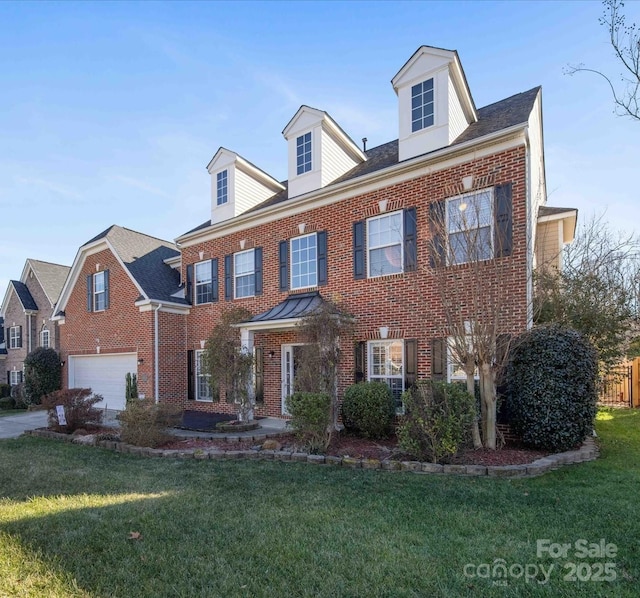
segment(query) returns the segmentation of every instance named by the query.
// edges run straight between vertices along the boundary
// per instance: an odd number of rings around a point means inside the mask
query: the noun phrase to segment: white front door
[[[282,390],[281,395],[281,409],[283,415],[288,415],[286,408],[286,397],[294,393],[294,384],[297,362],[301,346],[300,344],[294,345],[282,345],[281,350],[281,360],[282,372],[281,379],[282,383],[281,386]]]

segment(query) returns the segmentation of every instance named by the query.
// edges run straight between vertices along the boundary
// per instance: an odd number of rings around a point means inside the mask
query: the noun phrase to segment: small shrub
[[[592,432],[596,412],[597,392],[597,353],[588,340],[577,331],[556,325],[536,327],[523,335],[517,340],[511,353],[506,376],[507,386],[507,410],[510,415],[512,427],[527,445],[541,449],[560,451],[572,449]]]
[[[135,373],[127,373],[125,377],[125,397],[127,403],[133,399],[138,399],[137,374]]]
[[[346,389],[342,404],[342,418],[345,428],[349,431],[366,438],[378,439],[388,436],[392,431],[395,414],[395,403],[389,386],[381,382],[363,382],[351,386]]]
[[[13,398],[9,397],[2,397],[4,398],[0,398],[0,410],[7,410],[14,409],[15,407],[15,401]]]
[[[328,394],[322,393],[297,392],[286,398],[286,407],[291,416],[291,426],[299,440],[303,442],[306,448],[312,453],[317,453],[326,451],[331,439],[330,425],[331,421],[331,398]]]
[[[48,423],[50,428],[59,432],[72,433],[77,430],[102,423],[102,411],[94,406],[104,398],[92,393],[91,389],[74,388],[59,390],[45,396],[42,401],[42,405],[48,409]],[[64,407],[66,422],[65,426],[59,425],[56,407],[60,405]]]
[[[462,385],[427,380],[421,381],[410,391],[404,393],[405,414],[397,429],[398,441],[400,448],[419,460],[429,460],[435,463],[447,456],[455,454],[470,433],[470,427],[475,417],[475,398],[468,394]]]
[[[39,347],[25,357],[24,366],[24,393],[31,404],[40,404],[43,397],[61,388],[61,365],[60,358],[57,352],[50,348],[45,348]]]
[[[156,403],[152,398],[144,399],[130,400],[127,404],[125,409],[119,416],[121,426],[120,439],[126,443],[138,446],[155,448],[171,440],[173,436],[166,430],[179,424],[181,411],[177,406],[166,403]]]
[[[8,384],[4,383],[0,383],[0,398],[4,398],[12,396],[11,395],[11,386]]]
[[[27,409],[31,404],[24,392],[24,387],[22,383],[15,385],[11,386],[11,392],[10,396],[14,399],[16,408],[19,409]]]

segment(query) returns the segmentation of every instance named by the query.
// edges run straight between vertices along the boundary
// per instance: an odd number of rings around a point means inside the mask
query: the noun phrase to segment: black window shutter
[[[23,371],[19,371],[18,379],[19,383],[23,383],[24,379],[24,373]]]
[[[23,344],[22,333],[22,326],[19,326],[18,335],[18,348],[22,348]]]
[[[288,241],[284,240],[279,242],[279,291],[286,291],[289,289],[288,262]]]
[[[233,255],[226,255],[224,259],[224,270],[225,268],[224,276],[225,296],[225,300],[229,301],[233,299]]]
[[[105,300],[105,310],[109,308],[110,300],[109,287],[110,289],[109,282],[109,270],[105,270],[104,273],[104,278]]]
[[[88,274],[87,279],[87,312],[93,312],[93,276]]]
[[[495,187],[495,217],[496,221],[495,234],[495,253],[496,257],[503,257],[511,255],[513,242],[512,235],[512,183],[509,182]]]
[[[366,364],[366,341],[360,341],[355,343],[354,350],[355,350],[354,357],[354,379],[355,383],[366,381],[366,374],[365,370]]]
[[[417,343],[417,339],[407,339],[404,341],[405,361],[404,365],[405,367],[405,389],[409,389],[416,383],[418,367],[417,363],[418,359]]]
[[[256,403],[264,404],[264,363],[263,359],[264,353],[263,348],[257,347],[256,346],[254,355],[255,371],[255,399]]]
[[[365,259],[365,221],[358,221],[353,224],[353,259],[354,279],[362,279],[366,278]]]
[[[193,291],[193,276],[194,268],[193,264],[189,264],[186,268],[186,284],[185,293],[186,299],[190,304],[194,304]]]
[[[263,251],[262,247],[256,247],[254,250],[254,263],[255,285],[255,295],[260,295],[263,291]]]
[[[195,382],[194,377],[195,355],[194,350],[187,350],[187,400],[195,400],[194,383]]]
[[[218,258],[211,259],[211,269],[212,301],[216,303],[219,299],[219,289],[218,266]]]
[[[11,385],[10,384],[10,371],[7,371],[7,384]]]
[[[328,258],[327,243],[327,231],[321,231],[317,233],[317,251],[318,285],[321,286],[327,285],[328,279],[328,267],[327,262]]]
[[[446,222],[445,215],[446,206],[445,201],[440,201],[429,204],[429,211],[430,229],[431,237],[430,266],[433,268],[440,266],[445,265],[445,223]]]
[[[417,268],[417,232],[416,207],[410,208],[404,210],[404,271],[407,272],[415,271]]]
[[[433,380],[446,380],[447,357],[446,344],[446,340],[441,338],[432,339],[432,365],[431,372]]]

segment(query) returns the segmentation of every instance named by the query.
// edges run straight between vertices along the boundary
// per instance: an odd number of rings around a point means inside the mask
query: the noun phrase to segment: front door
[[[281,380],[282,380],[281,407],[283,415],[288,415],[285,402],[286,398],[295,391],[294,386],[297,365],[302,345],[298,344],[296,345],[282,345],[281,352],[282,375]]]

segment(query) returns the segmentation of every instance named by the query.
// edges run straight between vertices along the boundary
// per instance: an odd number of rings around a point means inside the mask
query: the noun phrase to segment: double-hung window
[[[195,373],[196,379],[196,400],[201,401],[213,401],[210,383],[210,374],[207,373],[204,368],[204,350],[199,350],[195,352],[195,359],[196,369]]]
[[[40,346],[43,348],[49,348],[50,346],[50,331],[45,329],[41,331],[40,336]]]
[[[493,208],[494,204],[493,189],[487,189],[449,199],[446,204],[446,222],[448,237],[448,260],[450,264],[457,264],[491,259],[494,253],[493,244],[493,235],[494,219]]]
[[[404,342],[401,340],[377,340],[368,342],[368,379],[371,381],[377,381],[385,383],[390,387],[395,401],[397,413],[403,413],[402,394],[404,390]]]
[[[234,254],[234,269],[233,267],[234,278],[235,298],[251,297],[255,295],[255,261],[254,248]]]
[[[93,275],[93,290],[94,300],[93,311],[102,311],[106,309],[106,295],[105,276],[105,272],[103,271]]]
[[[411,114],[412,122],[412,133],[434,125],[434,79],[432,78],[415,85],[411,89],[412,110]]]
[[[299,289],[318,286],[317,234],[313,233],[303,236],[294,238],[290,240],[291,279],[290,289]]]
[[[198,304],[210,303],[212,300],[212,264],[211,260],[195,263],[195,303]]]
[[[367,226],[368,276],[373,277],[403,272],[403,211],[398,211],[367,219]]]
[[[453,338],[448,339],[447,364],[447,381],[452,382],[466,382],[467,378],[464,368],[464,364],[460,361],[460,353],[455,348],[455,342]],[[473,347],[471,337],[467,337],[467,351],[471,352]],[[474,373],[474,378],[479,380],[479,373],[476,366]]]
[[[21,326],[12,326],[9,330],[9,348],[13,349],[22,348]]]
[[[297,174],[300,175],[312,170],[312,137],[311,132],[309,132],[296,138],[296,154]]]
[[[23,379],[23,374],[22,370],[11,370],[10,373],[9,377],[10,385],[13,386],[17,385],[21,383]]]
[[[221,205],[226,204],[228,200],[228,171],[224,170],[216,174],[216,201],[218,206]]]

